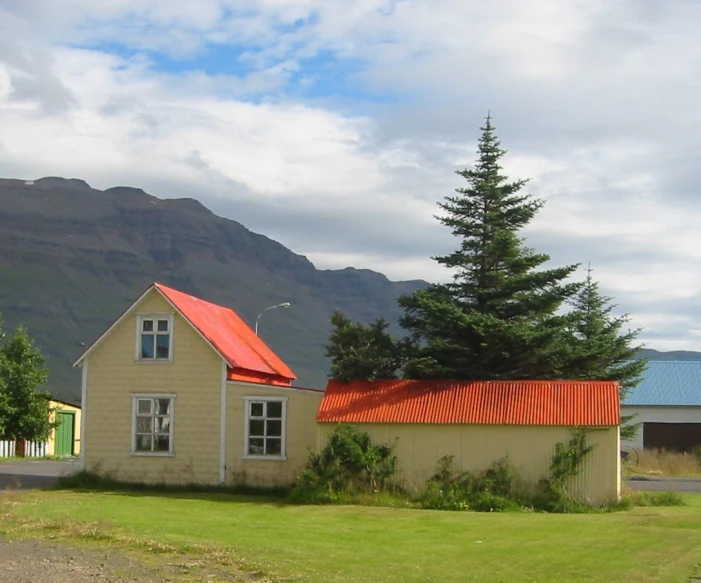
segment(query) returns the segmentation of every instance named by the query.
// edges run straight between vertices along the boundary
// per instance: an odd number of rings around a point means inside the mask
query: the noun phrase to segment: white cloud
[[[305,0],[99,1],[0,0],[0,175],[29,178],[52,175],[81,177],[100,189],[127,183],[161,197],[191,196],[302,253],[322,267],[367,266],[395,278],[445,279],[448,273],[427,258],[450,251],[456,243],[434,219],[436,201],[461,183],[452,170],[472,163],[477,127],[491,107],[503,142],[510,151],[505,166],[514,177],[533,177],[529,189],[548,203],[526,232],[530,244],[552,255],[554,263],[592,262],[603,287],[659,347],[701,348],[696,335],[701,278],[697,276],[701,244],[696,190],[701,140],[698,27],[701,5],[694,2],[576,2],[502,0],[490,3],[367,0],[332,2]],[[241,74],[207,73],[200,67],[214,45],[233,46]],[[158,70],[158,55],[184,59],[182,72]],[[363,98],[374,91],[389,98],[384,102]]]

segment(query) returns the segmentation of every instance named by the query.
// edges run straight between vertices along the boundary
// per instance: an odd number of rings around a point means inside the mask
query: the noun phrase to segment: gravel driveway
[[[0,539],[0,564],[2,568],[1,583],[173,583],[203,581],[210,583],[259,580],[252,574],[209,566],[194,558],[181,555],[153,555],[140,559],[138,555],[107,546],[95,547],[84,545],[72,545],[41,540],[29,540],[7,541]]]

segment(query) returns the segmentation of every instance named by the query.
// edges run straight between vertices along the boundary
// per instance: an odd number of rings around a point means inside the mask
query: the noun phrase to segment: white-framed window
[[[173,427],[175,394],[133,394],[132,399],[132,430],[131,453],[137,455],[173,455]]]
[[[286,459],[286,414],[287,398],[275,397],[244,397],[245,411],[245,432],[244,457],[249,459],[282,460]]]
[[[172,361],[173,355],[173,315],[140,315],[137,320],[137,360],[147,362],[165,362]]]

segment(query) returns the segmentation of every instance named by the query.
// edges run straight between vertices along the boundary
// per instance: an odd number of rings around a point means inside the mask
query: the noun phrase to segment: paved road
[[[701,493],[701,478],[663,478],[641,477],[632,477],[627,481],[627,486],[634,490],[674,491],[677,492],[694,492]]]
[[[39,460],[28,460],[16,461],[10,461],[0,462],[0,492],[8,487],[21,489],[44,488],[52,486],[59,476],[71,474],[78,470],[78,460],[59,461]]]

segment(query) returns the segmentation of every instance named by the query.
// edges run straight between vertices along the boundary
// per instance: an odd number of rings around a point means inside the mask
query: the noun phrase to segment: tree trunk
[[[21,458],[26,457],[26,440],[23,438],[15,438],[15,456]]]

